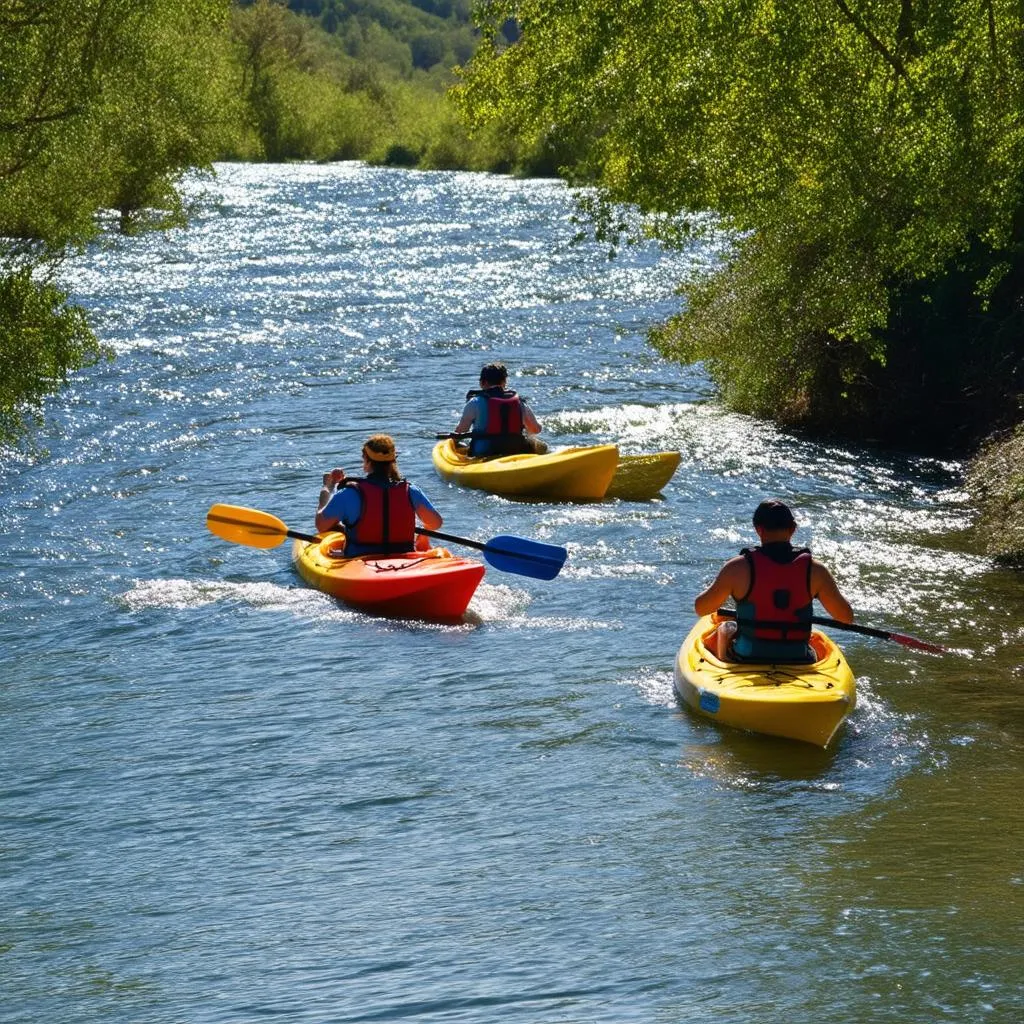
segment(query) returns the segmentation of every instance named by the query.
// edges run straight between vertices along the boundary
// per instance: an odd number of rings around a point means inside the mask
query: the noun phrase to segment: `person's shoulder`
[[[414,505],[428,505],[432,507],[432,503],[428,495],[424,492],[422,488],[410,482],[408,492],[410,499]]]
[[[728,559],[721,567],[720,574],[726,575],[735,573],[739,571],[746,571],[748,563],[745,555],[741,554]]]
[[[346,484],[337,488],[324,506],[325,511],[330,510],[336,514],[341,510],[347,509],[354,503],[358,503],[360,499],[357,488]]]

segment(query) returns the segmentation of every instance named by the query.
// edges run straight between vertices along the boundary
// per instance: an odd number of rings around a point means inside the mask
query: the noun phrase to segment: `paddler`
[[[351,556],[370,554],[407,552],[418,548],[415,527],[417,518],[427,529],[436,530],[443,524],[442,517],[422,491],[401,477],[398,468],[394,441],[388,434],[375,434],[367,439],[362,449],[364,478],[347,478],[343,469],[336,468],[324,474],[315,521],[318,533],[341,529],[346,533],[345,554]]]
[[[526,453],[544,453],[548,445],[534,437],[543,429],[525,400],[513,390],[507,389],[507,369],[501,362],[484,365],[480,372],[479,389],[471,389],[466,396],[467,401],[455,433],[473,432],[469,450],[470,457],[484,457]]]
[[[853,623],[853,611],[826,567],[812,557],[808,548],[794,548],[791,541],[797,526],[792,510],[783,501],[767,500],[759,504],[753,515],[753,525],[760,541],[759,547],[743,549],[739,555],[725,563],[714,582],[695,599],[694,607],[698,615],[711,614],[731,597],[736,602],[736,619],[723,621],[718,627],[716,637],[717,653],[721,660],[733,661],[805,663],[816,659],[809,645],[814,599],[819,600],[831,617],[846,624]]]

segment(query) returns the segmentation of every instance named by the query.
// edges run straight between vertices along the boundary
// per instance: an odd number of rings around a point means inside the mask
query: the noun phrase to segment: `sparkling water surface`
[[[574,245],[573,199],[561,183],[455,173],[427,173],[343,165],[219,166],[216,179],[189,182],[197,213],[188,230],[100,242],[68,267],[68,283],[117,357],[79,375],[51,404],[42,455],[1,460],[0,707],[0,1019],[6,1022],[575,1022],[1006,1021],[1024,1020],[1021,899],[1024,604],[1020,577],[972,552],[956,464],[801,439],[721,409],[701,368],[667,364],[645,344],[644,330],[679,308],[675,287],[689,263],[709,255]],[[837,634],[858,677],[859,705],[830,751],[727,731],[680,710],[672,695],[672,660],[692,620],[692,600],[726,557],[753,540],[748,516],[766,494],[792,502],[806,542],[831,566],[862,622],[943,643],[952,653],[937,658],[853,634]],[[337,464],[356,472],[362,439],[381,429],[396,436],[402,471],[428,491],[453,534],[484,540],[503,532],[565,545],[571,557],[558,579],[546,582],[489,570],[463,623],[440,625],[371,619],[301,585],[285,547],[265,551],[229,544],[204,529],[206,509],[219,501],[255,506],[311,531],[321,472]],[[616,441],[625,453],[679,449],[683,463],[659,500],[578,505],[514,502],[441,483],[430,466],[434,433],[451,429],[484,361],[503,359],[555,445]]]

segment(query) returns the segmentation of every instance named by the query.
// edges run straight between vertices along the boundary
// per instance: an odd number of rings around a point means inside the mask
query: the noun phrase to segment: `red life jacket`
[[[346,527],[347,550],[354,554],[373,552],[387,553],[411,551],[415,544],[415,512],[407,480],[393,482],[370,478],[348,480],[346,485],[355,487],[359,492],[362,503],[362,509],[358,520],[354,525]]]
[[[484,392],[487,402],[487,416],[485,433],[490,436],[499,435],[520,435],[523,429],[523,418],[521,401],[515,391],[503,390],[494,393]]]
[[[474,428],[470,449],[470,456],[490,456],[516,454],[531,450],[523,434],[524,422],[521,399],[515,391],[496,387],[469,392],[466,398],[481,397],[486,401],[485,429],[479,431]]]
[[[812,654],[809,647],[813,601],[810,582],[812,559],[809,549],[796,549],[784,542],[741,551],[750,567],[751,583],[747,594],[736,602],[737,633],[732,646],[736,656],[743,660],[771,660],[806,661]]]

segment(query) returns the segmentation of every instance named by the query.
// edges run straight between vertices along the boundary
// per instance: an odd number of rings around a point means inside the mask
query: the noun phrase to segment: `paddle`
[[[482,551],[487,562],[502,571],[548,580],[556,578],[567,557],[566,548],[508,535],[497,536],[484,543],[431,530],[417,527],[416,532],[422,535],[474,548]]]
[[[845,623],[830,617],[811,616],[810,621],[815,624],[827,626],[882,639],[894,641],[908,647],[932,653],[941,654],[948,653],[945,648],[904,634],[887,631],[852,623]],[[719,618],[736,619],[735,609],[719,608],[716,613]]]
[[[549,581],[557,576],[567,557],[566,548],[512,536],[501,536],[482,542],[417,527],[416,533],[473,548],[482,551],[487,562],[499,570]],[[222,539],[259,548],[270,548],[280,545],[287,537],[311,543],[319,542],[320,537],[292,530],[279,518],[269,513],[245,507],[226,504],[215,504],[209,510],[206,520],[207,528]]]
[[[287,537],[308,542],[319,542],[318,536],[290,530],[283,521],[269,513],[245,507],[226,504],[215,504],[209,509],[206,520],[207,528],[216,535],[231,542],[259,548],[271,548],[280,545]]]

